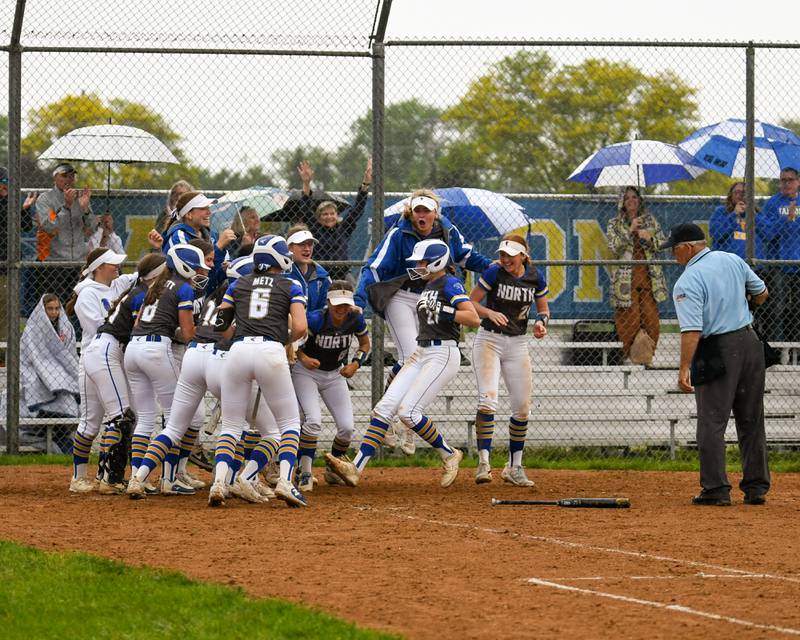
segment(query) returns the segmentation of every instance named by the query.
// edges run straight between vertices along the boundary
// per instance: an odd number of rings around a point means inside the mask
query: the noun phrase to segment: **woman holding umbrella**
[[[612,269],[611,282],[611,303],[615,310],[615,322],[618,335],[623,344],[623,356],[628,359],[635,338],[641,327],[652,340],[654,351],[660,335],[659,303],[667,299],[667,289],[662,267],[652,265],[622,265]],[[617,214],[608,222],[607,233],[608,245],[614,260],[653,260],[658,258],[658,246],[666,240],[659,223],[645,208],[639,189],[633,186],[623,188]]]

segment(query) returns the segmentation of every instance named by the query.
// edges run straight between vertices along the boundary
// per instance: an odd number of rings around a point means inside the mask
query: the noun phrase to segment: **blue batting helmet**
[[[199,273],[200,269],[208,271],[208,268],[205,262],[205,257],[201,249],[189,244],[176,244],[169,249],[167,253],[167,266],[173,271],[190,282],[195,289],[203,289],[208,281],[208,277]]]
[[[277,267],[286,272],[290,271],[293,263],[292,256],[288,248],[286,241],[283,237],[275,235],[266,235],[257,239],[254,245],[252,255],[253,261],[257,269],[263,269],[271,267]]]
[[[446,268],[450,257],[450,252],[447,244],[440,240],[436,239],[419,241],[415,246],[412,253],[407,259],[408,262],[412,262],[427,261],[426,267],[420,268],[415,267],[407,269],[409,276],[412,280],[422,279],[434,273],[440,272]]]

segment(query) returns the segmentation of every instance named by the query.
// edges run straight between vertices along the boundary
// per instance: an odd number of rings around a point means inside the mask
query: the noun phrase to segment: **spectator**
[[[242,245],[252,245],[262,234],[260,230],[261,220],[255,208],[244,205],[234,217],[232,222],[231,227],[236,237],[228,246],[227,250],[231,257],[237,256]]]
[[[0,166],[0,309],[6,309],[7,305],[6,263],[8,259],[7,221],[9,208],[8,203],[8,187],[9,175],[6,168]],[[20,224],[22,232],[32,231],[33,226],[33,208],[37,199],[37,193],[29,193],[22,207]],[[0,318],[0,342],[7,342],[7,324],[5,318]],[[0,363],[5,358],[1,356]]]
[[[306,224],[319,243],[316,252],[316,260],[321,261],[345,261],[349,259],[348,243],[365,209],[372,177],[372,159],[369,158],[354,204],[340,218],[336,202],[326,201],[316,204],[312,196],[311,181],[315,173],[307,160],[302,162],[297,169],[303,184],[303,196],[301,200],[302,223]],[[328,269],[332,279],[346,279],[354,281],[348,267],[340,266],[332,266]]]
[[[62,302],[70,296],[79,276],[80,266],[56,266],[58,262],[73,261],[84,261],[87,254],[87,238],[96,228],[97,222],[92,212],[90,203],[91,191],[85,188],[80,190],[75,188],[76,172],[70,163],[60,163],[53,170],[54,187],[41,195],[36,203],[37,245],[37,260],[53,265],[38,270],[40,290],[45,287],[51,290]]]
[[[623,344],[623,357],[629,358],[632,345],[639,330],[643,329],[653,342],[653,351],[657,345],[660,333],[658,303],[667,300],[667,290],[662,268],[656,265],[622,265],[612,269],[611,278],[611,303],[615,311],[615,322],[618,335]],[[646,211],[639,189],[630,185],[623,190],[617,214],[608,223],[606,239],[614,260],[653,260],[658,258],[658,247],[665,239],[658,221]]]
[[[75,332],[65,313],[59,300],[54,294],[49,293],[42,296],[27,322],[20,341],[20,363],[22,398],[22,415],[40,418],[77,417],[79,392],[78,379],[79,368]],[[69,453],[72,427],[54,428],[54,442],[62,453]],[[27,437],[42,439],[41,429],[27,429]]]
[[[165,232],[171,222],[178,198],[185,193],[195,190],[193,186],[188,182],[184,180],[179,180],[172,185],[168,194],[164,208],[157,218],[154,228],[161,232]]]
[[[800,259],[800,239],[797,234],[796,224],[798,188],[800,188],[800,177],[796,168],[784,167],[780,174],[780,191],[772,196],[764,205],[763,213],[757,217],[757,232],[761,226],[761,232],[767,241],[764,259],[796,260]],[[767,265],[759,270],[759,275],[772,294],[759,309],[756,318],[759,328],[768,339],[790,341],[800,339],[800,329],[796,326],[798,321],[796,304],[800,297],[800,267],[793,265],[781,266]]]
[[[101,247],[110,249],[114,252],[120,254],[124,253],[124,251],[121,239],[115,232],[113,226],[113,220],[111,214],[106,213],[99,216],[99,222],[96,230],[89,238],[87,244],[87,251],[90,252],[95,249]]]

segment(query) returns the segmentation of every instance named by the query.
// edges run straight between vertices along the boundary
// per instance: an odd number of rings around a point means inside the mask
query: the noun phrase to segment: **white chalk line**
[[[674,604],[669,604],[600,591],[562,584],[537,578],[530,578],[526,581],[531,584],[577,593],[599,597],[656,608],[678,613],[682,613],[712,620],[726,622],[751,628],[777,632],[790,635],[800,636],[800,629],[784,627],[768,624],[763,624],[741,619],[696,609],[682,605]]]
[[[710,574],[702,572],[682,575],[627,575],[560,577],[557,579],[562,582],[583,581],[591,581],[638,580],[642,581],[655,580],[659,580],[702,579],[770,579],[771,576],[764,574]]]
[[[748,576],[761,575],[765,579],[787,582],[800,585],[800,578],[744,570],[717,564],[689,560],[616,548],[609,548],[550,537],[513,532],[506,529],[498,529],[478,526],[470,524],[450,522],[395,512],[389,508],[375,508],[363,506],[357,506],[358,510],[383,512],[393,517],[416,521],[445,527],[465,529],[498,535],[509,535],[514,538],[539,542],[587,551],[613,554],[661,562],[681,564],[687,566],[733,574],[739,574]]]

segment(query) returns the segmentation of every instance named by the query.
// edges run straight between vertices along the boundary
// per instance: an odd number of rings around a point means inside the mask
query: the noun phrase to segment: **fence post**
[[[746,102],[745,106],[746,124],[746,163],[745,167],[746,207],[746,259],[752,266],[755,253],[755,211],[754,192],[755,188],[754,169],[754,97],[755,89],[754,54],[755,50],[751,40],[746,49]]]
[[[7,303],[6,316],[7,328],[6,373],[7,410],[6,423],[6,451],[10,454],[18,453],[19,443],[18,434],[19,424],[20,368],[19,331],[20,301],[20,222],[21,160],[20,155],[21,133],[21,56],[20,37],[25,7],[25,0],[17,0],[9,51],[9,79],[8,140],[9,182],[7,228],[7,254],[6,271]]]

